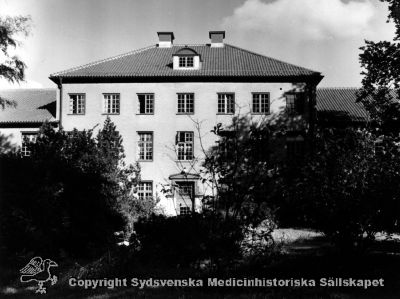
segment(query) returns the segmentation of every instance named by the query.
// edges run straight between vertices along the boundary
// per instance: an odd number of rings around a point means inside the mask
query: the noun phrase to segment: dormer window
[[[190,48],[186,47],[179,49],[174,55],[173,53],[173,69],[180,70],[195,70],[200,68],[200,56],[197,52]]]
[[[193,57],[187,56],[188,57],[182,56],[184,57],[179,57],[179,67],[182,68],[194,67],[194,61]]]

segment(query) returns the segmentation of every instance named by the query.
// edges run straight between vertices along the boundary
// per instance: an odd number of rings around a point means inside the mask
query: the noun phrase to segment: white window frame
[[[139,93],[138,95],[137,93],[138,99],[138,114],[145,115],[150,115],[154,114],[154,93]],[[144,102],[144,112],[141,111],[141,101],[140,97],[145,97],[143,98]]]
[[[286,110],[288,114],[292,114],[292,115],[304,113],[305,106],[305,93],[303,92],[291,92],[286,94],[285,93],[286,106]],[[302,111],[298,111],[300,110],[300,106]],[[302,107],[299,105],[303,105]]]
[[[154,153],[154,136],[153,132],[145,131],[139,131],[138,133],[137,131],[138,137],[138,161],[153,161]]]
[[[296,107],[295,103],[296,99],[296,95],[292,93],[291,94],[287,94],[285,95],[286,101],[286,108],[288,113],[291,114],[295,113],[296,111]]]
[[[21,132],[22,141],[21,144],[21,155],[24,157],[28,157],[31,155],[31,151],[28,149],[29,143],[33,143],[36,142],[37,137],[38,133],[36,132]]]
[[[120,114],[120,94],[118,93],[104,93],[103,96],[104,105],[103,108],[103,113],[106,114],[111,114],[116,115]]]
[[[177,96],[178,97],[177,104],[177,113],[180,114],[194,114],[194,108],[195,102],[194,93],[178,93]]]
[[[138,183],[137,194],[139,199],[142,200],[150,198],[154,197],[153,196],[153,181],[142,181]]]
[[[179,207],[179,215],[190,215],[192,213],[192,209],[188,206],[184,205],[181,204]]]
[[[193,68],[194,66],[194,56],[179,56],[179,64],[178,62],[179,68]]]
[[[305,141],[304,137],[299,135],[300,136],[296,136],[286,137],[286,147],[287,157],[289,158],[293,158],[300,157],[303,153],[304,155],[305,145]]]
[[[234,114],[235,112],[235,94],[233,93],[218,93],[217,114]]]
[[[190,161],[194,159],[194,133],[191,131],[178,131],[176,137],[176,146],[177,160],[180,161]]]
[[[73,93],[69,94],[69,114],[74,115],[83,115],[85,114],[86,96],[84,93]]]
[[[269,114],[270,112],[270,93],[268,92],[256,92],[252,93],[252,113],[255,114]]]
[[[176,188],[180,196],[189,196],[189,198],[194,199],[195,195],[196,186],[196,182],[191,180],[185,181],[181,181],[181,180],[175,182]],[[190,189],[188,188],[186,187],[190,187]]]

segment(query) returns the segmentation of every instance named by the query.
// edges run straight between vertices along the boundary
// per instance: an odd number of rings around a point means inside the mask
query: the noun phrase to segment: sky
[[[319,86],[324,87],[359,87],[362,79],[358,56],[365,39],[376,41],[383,40],[392,40],[394,35],[394,25],[386,22],[388,11],[386,4],[376,0],[125,0],[0,0],[0,16],[31,15],[33,24],[30,36],[20,39],[22,44],[15,52],[27,65],[26,82],[19,85],[11,85],[0,78],[0,88],[56,88],[55,84],[47,78],[53,73],[158,43],[157,31],[174,31],[175,43],[180,44],[209,43],[208,30],[226,30],[225,42],[271,57],[321,72],[325,76]]]

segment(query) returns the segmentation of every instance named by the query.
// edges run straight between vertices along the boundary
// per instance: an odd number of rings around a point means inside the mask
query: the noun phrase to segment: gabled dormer
[[[186,46],[186,47],[183,48],[179,50],[174,54],[173,55],[173,69],[176,70],[195,70],[200,69],[201,63],[201,58],[199,54],[194,50]]]

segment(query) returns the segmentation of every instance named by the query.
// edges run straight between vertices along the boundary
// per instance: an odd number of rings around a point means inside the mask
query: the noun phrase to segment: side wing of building
[[[0,90],[0,97],[14,103],[10,106],[6,106],[3,110],[0,110],[0,132],[3,151],[21,149],[23,155],[29,155],[23,140],[34,140],[41,125],[46,121],[51,123],[56,126],[58,124],[57,107],[57,89],[53,88],[51,89],[20,89]]]

